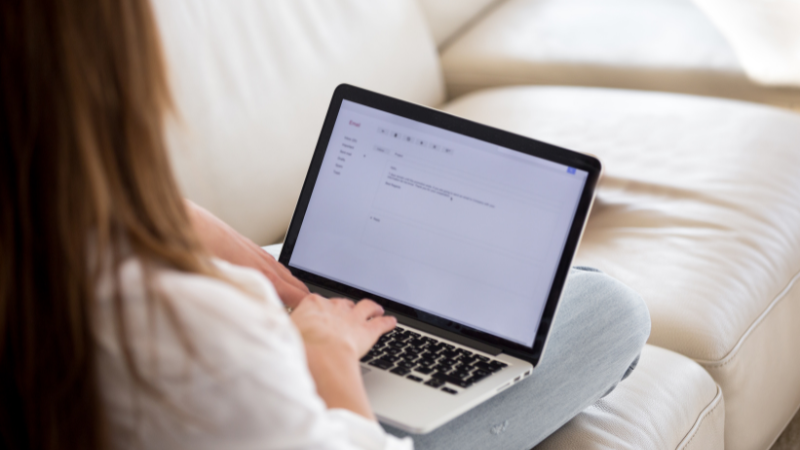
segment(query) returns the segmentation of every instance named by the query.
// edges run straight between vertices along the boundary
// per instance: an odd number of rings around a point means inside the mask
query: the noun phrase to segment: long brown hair
[[[110,257],[116,268],[126,251],[146,263],[162,262],[183,271],[212,273],[194,233],[169,165],[162,134],[163,118],[170,101],[155,21],[148,0],[6,0],[0,1],[2,94],[0,168],[0,402],[0,445],[13,449],[105,449],[109,444],[95,364],[95,343],[92,330],[93,309],[98,272],[88,263]],[[119,333],[130,372],[142,386],[148,385],[138,372],[126,342],[121,295],[115,301]]]

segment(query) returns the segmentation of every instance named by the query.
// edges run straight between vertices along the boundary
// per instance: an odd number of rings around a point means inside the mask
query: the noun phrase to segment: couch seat
[[[690,0],[507,0],[446,48],[442,55],[443,67],[450,94],[454,96],[483,87],[522,84],[551,84],[624,88],[675,92],[733,98],[800,109],[800,89],[782,89],[757,85],[747,78],[733,50],[714,26]]]
[[[652,331],[649,343],[686,355],[701,364],[723,389],[726,407],[725,441],[727,449],[768,449],[800,405],[800,326],[800,169],[800,115],[769,107],[733,101],[670,94],[586,88],[520,87],[480,91],[461,98],[445,107],[448,112],[579,151],[595,154],[604,162],[606,171],[575,263],[596,267],[624,282],[642,294],[651,311]]]
[[[658,347],[648,345],[644,348],[639,365],[629,378],[620,383],[613,392],[585,410],[536,447],[536,450],[575,449],[592,450],[632,449],[669,450],[677,449],[720,450],[724,448],[723,441],[725,412],[722,392],[707,372],[697,364],[684,356]]]

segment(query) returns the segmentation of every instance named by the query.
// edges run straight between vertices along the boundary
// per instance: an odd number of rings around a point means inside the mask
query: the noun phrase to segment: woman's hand
[[[299,307],[292,313],[291,317],[300,332],[307,347],[323,347],[340,353],[355,361],[364,355],[374,344],[380,336],[394,328],[396,324],[396,318],[384,315],[383,307],[370,300],[363,300],[357,303],[346,299],[328,299],[312,293],[304,298]]]
[[[382,307],[370,300],[362,300],[356,304],[350,300],[340,299],[329,300],[317,295],[313,294],[304,298],[291,316],[303,339],[310,371],[316,383],[318,392],[329,408],[342,408],[350,410],[369,419],[374,419],[364,388],[358,360],[371,348],[380,336],[394,328],[397,320],[390,316],[384,316]]]
[[[268,253],[209,212],[189,201],[186,201],[187,209],[192,223],[201,241],[207,249],[214,256],[234,264],[253,268],[260,271],[270,280],[283,303],[288,307],[295,308],[303,298],[309,294],[308,288],[299,280],[293,276],[289,270]]]

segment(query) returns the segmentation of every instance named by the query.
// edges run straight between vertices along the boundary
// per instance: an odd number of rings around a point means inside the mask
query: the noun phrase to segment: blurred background
[[[449,95],[456,96],[479,88],[507,84],[551,84],[651,90],[729,98],[769,104],[800,111],[800,2],[793,0],[469,0],[457,2],[450,0],[425,0],[420,3],[431,24],[442,55],[443,68]]]

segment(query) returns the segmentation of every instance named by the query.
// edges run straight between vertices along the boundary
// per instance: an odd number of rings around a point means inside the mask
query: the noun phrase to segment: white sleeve
[[[413,444],[410,438],[400,439],[385,433],[383,429],[375,423],[360,416],[348,410],[340,409],[329,410],[330,416],[334,418],[348,424],[351,441],[359,448],[395,450],[408,450],[413,449]]]
[[[197,350],[197,358],[186,357],[178,339],[158,319],[156,328],[134,330],[136,355],[153,349],[153,340],[157,341],[155,364],[146,365],[147,373],[182,413],[177,415],[163,403],[147,397],[136,397],[144,410],[137,420],[126,420],[131,413],[124,382],[108,388],[111,414],[117,414],[115,424],[133,431],[144,448],[175,449],[179,448],[240,450],[291,449],[325,450],[374,449],[413,449],[411,438],[399,439],[387,434],[378,424],[346,410],[328,409],[317,393],[308,369],[300,336],[280,304],[272,287],[265,278],[256,272],[221,264],[224,274],[253,295],[258,294],[260,302],[226,283],[200,276],[172,273],[160,275],[158,284],[164,294],[175,301],[181,321]],[[120,373],[119,367],[106,373]]]

